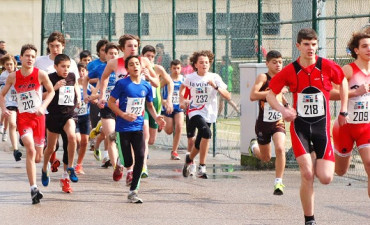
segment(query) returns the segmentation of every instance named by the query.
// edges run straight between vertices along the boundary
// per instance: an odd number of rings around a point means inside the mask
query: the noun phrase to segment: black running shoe
[[[22,154],[19,150],[14,150],[13,153],[13,155],[15,159],[15,161],[20,161],[21,160]]]
[[[316,225],[316,224],[315,220],[312,220],[305,222],[305,225]]]
[[[38,188],[35,188],[31,190],[31,192],[32,204],[36,204],[40,203],[40,201],[43,197],[43,193],[41,191],[40,192]]]
[[[109,166],[113,166],[112,165],[110,162],[110,160],[108,160],[104,162],[103,163],[101,166],[103,168],[108,168]]]

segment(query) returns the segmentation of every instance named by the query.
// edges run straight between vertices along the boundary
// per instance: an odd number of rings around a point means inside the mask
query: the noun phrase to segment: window
[[[136,13],[125,13],[124,16],[124,32],[127,33],[131,34],[138,35],[138,14]],[[144,35],[149,35],[149,14],[147,13],[142,13],[141,16],[141,34]]]
[[[227,29],[227,14],[225,13],[216,13],[216,35],[226,35]],[[211,13],[207,13],[206,16],[206,34],[208,35],[212,35],[213,33],[213,14]],[[231,18],[231,13],[230,16]]]
[[[181,35],[198,35],[198,14],[196,13],[177,13],[176,16],[176,34]]]
[[[278,24],[274,24],[270,25],[264,25],[262,31],[263,35],[279,35],[280,33],[280,25]],[[278,13],[263,13],[263,22],[276,22],[280,21],[280,14]]]

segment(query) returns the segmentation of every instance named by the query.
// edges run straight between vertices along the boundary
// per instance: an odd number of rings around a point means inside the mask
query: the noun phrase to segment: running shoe
[[[101,130],[102,123],[103,122],[99,121],[96,127],[92,129],[89,135],[90,139],[94,139],[95,138],[100,134]]]
[[[251,138],[250,144],[248,149],[250,156],[254,156],[254,154],[252,150],[252,146],[256,144],[257,142],[257,141],[254,137],[252,140]]]
[[[51,164],[51,171],[53,172],[57,172],[58,170],[59,165],[60,167],[60,163],[59,159],[54,159],[54,160]]]
[[[41,179],[43,186],[47,187],[50,181],[50,173],[49,175],[50,168],[50,164],[49,162],[47,166],[47,170],[45,173],[42,168],[42,175]]]
[[[73,167],[69,167],[71,168],[67,168],[67,172],[69,175],[71,181],[74,182],[78,182],[78,178]]]
[[[316,224],[315,220],[312,220],[305,222],[305,225],[316,225]]]
[[[208,179],[208,177],[206,173],[206,168],[205,164],[204,166],[199,165],[198,170],[198,177],[201,178]]]
[[[143,203],[143,200],[138,197],[136,189],[135,191],[130,192],[128,196],[128,201],[131,203]]]
[[[93,150],[94,152],[94,156],[97,161],[101,161],[101,151],[98,149]]]
[[[194,175],[195,173],[195,172],[193,173],[192,174],[190,169],[193,168],[195,168],[195,166],[194,162],[190,162],[192,163],[185,163],[183,169],[183,175],[184,177],[188,177],[190,175]]]
[[[109,166],[113,166],[112,165],[109,158],[108,157],[104,157],[106,158],[103,158],[101,167],[104,168],[108,168]]]
[[[0,134],[2,134],[4,129],[4,126],[2,125],[0,125]]]
[[[19,141],[20,145],[24,147],[24,144],[21,138],[19,136]]]
[[[76,174],[85,174],[85,172],[84,172],[82,164],[78,164],[75,166],[75,170]]]
[[[276,195],[283,195],[283,188],[285,187],[282,183],[278,182],[280,183],[276,183],[274,186],[274,190],[273,194]]]
[[[13,153],[13,155],[15,159],[15,161],[20,161],[21,160],[22,154],[19,150],[14,150]]]
[[[95,140],[93,139],[91,139],[89,140],[90,144],[90,151],[94,151],[95,147]]]
[[[72,189],[70,185],[70,180],[67,178],[63,179],[60,179],[60,186],[62,187],[62,191],[68,193],[72,193],[73,190]]]
[[[132,182],[133,176],[133,171],[127,171],[126,178],[126,186],[130,186]]]
[[[31,194],[32,204],[36,204],[40,203],[40,201],[43,197],[43,193],[41,191],[40,192],[38,188],[35,188],[31,189]]]
[[[147,166],[143,166],[142,173],[141,174],[141,178],[148,178],[149,177],[148,170]]]
[[[2,140],[3,142],[7,141],[7,134],[5,131],[2,135]]]
[[[171,159],[174,160],[180,160],[180,158],[177,152],[171,151]]]
[[[122,179],[123,175],[123,166],[121,165],[116,164],[116,166],[114,170],[113,176],[113,180],[116,181],[118,181]]]

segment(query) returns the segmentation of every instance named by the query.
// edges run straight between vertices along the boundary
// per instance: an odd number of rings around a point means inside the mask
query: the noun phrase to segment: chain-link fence
[[[271,50],[277,50],[281,52],[286,64],[297,58],[298,52],[295,47],[295,41],[298,30],[304,27],[311,27],[318,31],[319,37],[319,55],[335,60],[338,64],[343,65],[352,61],[346,49],[346,44],[353,32],[369,25],[370,16],[368,4],[368,0],[353,0],[349,1],[329,0],[218,0],[129,0],[125,1],[113,0],[43,0],[42,37],[42,52],[46,52],[46,40],[49,34],[56,30],[62,31],[69,39],[65,49],[67,53],[78,61],[78,52],[86,49],[96,53],[96,46],[97,41],[104,38],[116,42],[121,35],[127,33],[140,35],[142,47],[149,44],[155,46],[163,46],[164,52],[161,56],[161,64],[168,70],[168,60],[163,59],[181,59],[185,68],[188,63],[188,56],[197,50],[210,49],[215,53],[216,59],[212,70],[220,74],[232,93],[235,104],[239,107],[241,99],[248,99],[250,96],[239,96],[239,64],[249,62],[263,62],[267,52]],[[215,139],[213,143],[215,153],[220,153],[236,159],[240,159],[240,126],[239,113],[229,104],[223,102],[219,112],[220,118],[217,123]],[[169,146],[173,137],[165,135],[161,132],[156,143]],[[357,165],[354,170],[350,170],[357,176],[366,176],[363,169],[357,170]],[[183,136],[179,148],[186,148],[186,136]],[[337,103],[332,102],[331,114],[335,116]]]

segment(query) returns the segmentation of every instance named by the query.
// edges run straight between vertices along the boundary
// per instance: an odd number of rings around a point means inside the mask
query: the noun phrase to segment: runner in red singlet
[[[32,204],[38,204],[43,195],[36,186],[36,163],[41,161],[45,138],[45,110],[55,94],[51,83],[48,76],[45,72],[34,67],[37,51],[36,47],[30,44],[27,44],[22,46],[20,57],[22,64],[21,69],[16,72],[11,73],[7,79],[6,83],[2,90],[0,97],[0,105],[5,116],[9,116],[10,114],[9,110],[5,108],[4,97],[13,84],[17,94],[18,109],[17,116],[17,126],[19,134],[26,149],[26,167],[28,178],[31,188],[31,192]],[[44,101],[42,99],[42,86],[44,86],[47,91]]]

